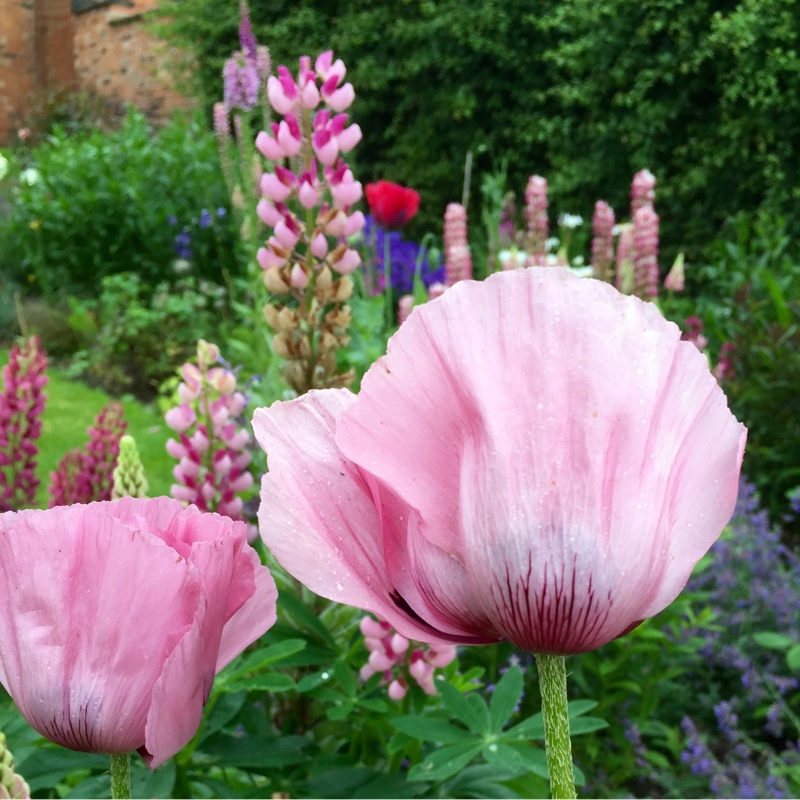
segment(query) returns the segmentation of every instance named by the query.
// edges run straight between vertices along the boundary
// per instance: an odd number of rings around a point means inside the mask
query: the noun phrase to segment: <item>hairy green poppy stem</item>
[[[542,710],[545,733],[545,743],[552,799],[557,800],[571,800],[576,798],[571,750],[568,709],[565,660],[563,656],[535,654],[542,698]]]
[[[129,800],[131,796],[130,757],[130,753],[125,754],[110,754],[111,766],[111,797],[115,800],[119,799],[124,800]]]

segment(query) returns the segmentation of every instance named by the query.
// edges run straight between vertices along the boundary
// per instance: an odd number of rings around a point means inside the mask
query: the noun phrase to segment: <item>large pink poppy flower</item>
[[[606,283],[573,277],[566,269],[551,268],[507,271],[480,282],[462,282],[413,312],[366,375],[358,397],[345,390],[312,392],[294,401],[255,411],[255,436],[268,454],[269,472],[263,479],[260,514],[262,536],[281,565],[322,596],[371,610],[407,637],[429,642],[474,643],[509,640],[527,651],[567,655],[598,648],[666,607],[683,588],[694,565],[718,537],[733,511],[746,432],[733,416],[704,358],[653,305],[622,295]]]
[[[0,514],[0,680],[30,724],[45,737],[65,747],[80,751],[120,754],[137,749],[152,769],[187,745],[197,729],[216,673],[275,622],[277,593],[273,578],[246,542],[245,524],[164,498],[121,500]]]

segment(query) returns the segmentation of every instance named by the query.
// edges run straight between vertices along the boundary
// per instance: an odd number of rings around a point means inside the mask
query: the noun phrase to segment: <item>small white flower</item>
[[[557,237],[550,237],[546,239],[545,244],[546,249],[549,253],[555,250],[560,246],[560,239]]]
[[[581,255],[577,255],[579,256],[574,257],[572,261],[572,266],[576,267],[580,267],[584,265],[584,257]]]
[[[41,180],[41,174],[34,168],[27,168],[20,173],[20,182],[28,186],[33,186]]]
[[[0,153],[0,182],[8,173],[9,167],[9,163],[7,158]]]
[[[583,224],[583,219],[580,215],[576,215],[565,213],[559,216],[559,225],[565,228],[571,229],[575,229]]]
[[[177,274],[182,274],[190,271],[191,267],[191,264],[189,260],[179,258],[173,261],[172,266],[173,272]]]

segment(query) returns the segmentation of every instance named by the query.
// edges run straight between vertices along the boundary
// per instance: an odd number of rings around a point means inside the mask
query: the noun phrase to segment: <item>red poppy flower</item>
[[[366,197],[371,212],[378,224],[386,228],[401,228],[411,220],[417,213],[420,202],[420,196],[417,191],[385,180],[381,180],[376,183],[366,185]]]

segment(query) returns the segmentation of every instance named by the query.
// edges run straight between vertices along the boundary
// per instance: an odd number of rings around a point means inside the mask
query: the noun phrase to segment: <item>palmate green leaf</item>
[[[391,724],[400,731],[415,738],[445,744],[454,744],[475,742],[475,736],[467,731],[442,720],[412,716],[405,716],[391,720]]]
[[[515,749],[500,742],[492,742],[484,747],[482,753],[484,759],[490,764],[500,769],[506,770],[514,775],[523,768],[523,759],[519,752]]]
[[[490,717],[488,707],[483,699],[475,693],[464,695],[446,681],[442,680],[437,683],[444,704],[448,711],[471,730],[482,735],[490,733]]]
[[[505,725],[519,702],[523,691],[523,679],[521,670],[515,665],[509,668],[498,683],[491,697],[489,708],[490,718],[490,733],[499,733]]]
[[[420,764],[416,765],[408,772],[408,781],[443,780],[458,772],[477,756],[483,748],[483,742],[478,743],[468,743],[451,745],[440,749],[431,754]]]
[[[600,718],[592,717],[582,717],[570,721],[570,734],[573,736],[590,733],[599,730],[603,729],[608,727],[608,723]]]
[[[786,650],[795,644],[794,638],[776,632],[766,631],[753,634],[753,639],[762,647],[773,650]]]
[[[522,740],[540,740],[544,739],[544,726],[542,714],[538,712],[505,731],[503,735],[504,738],[514,738]]]
[[[511,777],[490,764],[470,765],[462,770],[447,783],[445,796],[449,797],[472,798],[493,798],[513,800],[522,796],[517,792],[500,782],[502,780],[507,780]]]
[[[255,651],[249,654],[242,660],[232,664],[230,670],[226,669],[218,676],[217,681],[234,681],[250,673],[257,672],[268,665],[282,660],[303,650],[308,643],[302,639],[288,639]]]
[[[219,690],[225,692],[252,691],[282,692],[296,690],[297,686],[294,680],[291,676],[281,673],[268,673],[268,674],[249,676],[226,684]]]
[[[800,671],[800,644],[797,644],[790,648],[786,655],[787,666],[794,671]]]

